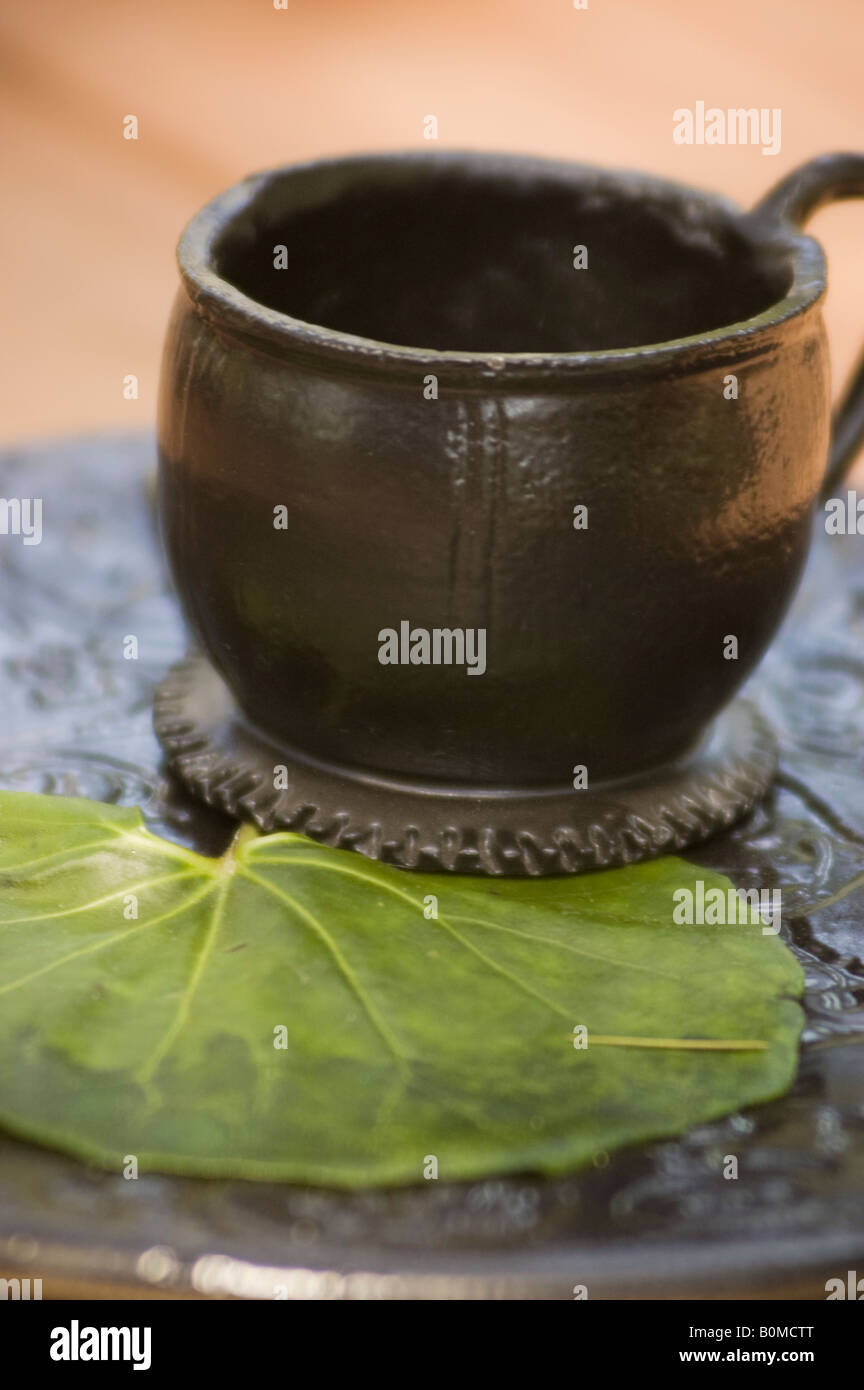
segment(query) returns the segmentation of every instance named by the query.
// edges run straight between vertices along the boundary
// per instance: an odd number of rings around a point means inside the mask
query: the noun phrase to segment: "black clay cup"
[[[806,557],[815,499],[842,475],[864,433],[864,386],[860,375],[839,415],[830,465],[829,363],[821,307],[826,282],[823,249],[799,227],[825,200],[864,194],[864,156],[825,156],[791,175],[750,213],[719,197],[649,177],[513,156],[421,153],[331,159],[253,176],[215,199],[191,221],[178,247],[182,284],[167,338],[159,418],[161,520],[176,586],[203,656],[168,681],[156,705],[159,732],[185,777],[213,801],[402,863],[490,872],[567,871],[644,855],[703,836],[743,811],[771,778],[771,756],[755,716],[728,718],[721,741],[712,722],[762,656],[788,605]],[[688,825],[681,797],[699,792],[703,813]]]

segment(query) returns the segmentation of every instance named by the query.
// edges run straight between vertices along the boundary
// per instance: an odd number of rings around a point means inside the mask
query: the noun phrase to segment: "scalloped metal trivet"
[[[263,1184],[142,1176],[134,1182],[0,1136],[0,1274],[42,1277],[45,1298],[69,1293],[166,1292],[248,1297],[571,1297],[574,1284],[588,1285],[589,1297],[825,1296],[824,1281],[864,1264],[864,539],[819,535],[803,589],[783,633],[747,692],[781,736],[781,770],[776,787],[749,818],[688,856],[745,886],[782,887],[785,935],[807,971],[807,1028],[798,1082],[785,1098],[693,1131],[680,1140],[632,1148],[567,1179],[545,1180],[528,1177],[353,1194]],[[197,802],[164,770],[150,720],[154,686],[186,649],[185,634],[159,558],[149,495],[155,448],[148,439],[102,438],[8,451],[0,460],[0,495],[43,498],[43,543],[25,547],[20,537],[0,536],[3,605],[0,633],[0,785],[142,805],[152,829],[208,853],[218,853],[231,837],[232,821]],[[738,1157],[739,1179],[722,1178],[726,1154]],[[124,636],[138,638],[138,660],[124,659]]]
[[[407,869],[467,874],[516,876],[577,873],[635,862],[654,855],[681,851],[741,819],[772,784],[777,765],[776,741],[751,703],[739,698],[721,714],[700,744],[685,760],[641,778],[574,792],[555,788],[532,793],[457,791],[326,765],[269,740],[243,720],[226,685],[203,655],[176,664],[156,688],[153,725],[172,767],[195,795],[233,816],[251,818],[265,831],[288,830]],[[275,788],[277,767],[288,787]]]

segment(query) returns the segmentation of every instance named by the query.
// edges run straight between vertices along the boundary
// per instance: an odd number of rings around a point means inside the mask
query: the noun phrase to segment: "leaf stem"
[[[248,843],[261,838],[261,832],[254,822],[248,821],[240,824],[228,848],[222,857],[222,864],[225,871],[233,873],[236,860]]]

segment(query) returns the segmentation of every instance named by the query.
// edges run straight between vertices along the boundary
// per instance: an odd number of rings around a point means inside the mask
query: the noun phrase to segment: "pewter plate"
[[[275,1185],[142,1176],[135,1183],[0,1135],[0,1275],[43,1278],[43,1296],[307,1298],[572,1298],[574,1285],[586,1285],[590,1297],[825,1297],[825,1281],[864,1264],[864,537],[826,538],[818,527],[813,557],[792,615],[748,691],[781,739],[781,776],[769,800],[740,825],[691,853],[693,861],[729,874],[740,887],[782,887],[785,935],[807,972],[807,1024],[798,1081],[787,1097],[693,1131],[682,1139],[634,1148],[567,1179],[520,1178],[353,1194]],[[194,802],[165,770],[151,724],[152,691],[169,666],[183,656],[188,641],[162,565],[152,518],[153,443],[146,437],[106,437],[29,447],[0,455],[0,496],[43,498],[43,541],[28,547],[16,536],[0,536],[3,601],[0,623],[0,786],[141,805],[152,829],[205,852],[218,853],[231,834],[231,820]],[[739,1179],[723,1179],[724,1155],[738,1156]],[[124,660],[123,638],[138,636],[139,660]]]

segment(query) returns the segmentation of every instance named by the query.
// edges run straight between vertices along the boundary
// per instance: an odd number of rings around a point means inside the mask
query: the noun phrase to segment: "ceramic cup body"
[[[829,443],[829,367],[820,304],[826,279],[820,246],[781,221],[744,214],[725,200],[654,179],[515,157],[421,154],[341,159],[250,178],[205,208],[188,227],[179,250],[183,284],[168,333],[160,405],[160,514],[173,574],[190,625],[251,723],[308,758],[401,778],[486,788],[566,786],[576,765],[587,766],[593,783],[640,774],[685,754],[760,659],[785,612],[801,571]],[[485,670],[454,664],[381,664],[382,631],[409,631],[485,633]]]

